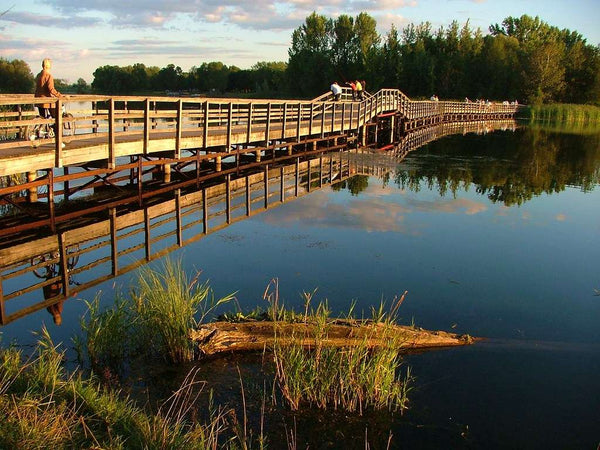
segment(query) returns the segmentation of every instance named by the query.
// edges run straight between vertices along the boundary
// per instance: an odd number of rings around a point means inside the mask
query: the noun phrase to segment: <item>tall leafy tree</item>
[[[25,61],[17,59],[10,61],[0,57],[0,93],[32,93],[35,83],[34,77],[28,65]]]
[[[314,12],[306,18],[305,23],[294,31],[292,35],[292,44],[288,52],[289,56],[288,67],[288,81],[293,91],[300,96],[314,96],[327,90],[333,77],[331,58],[331,32],[333,24],[331,20]]]

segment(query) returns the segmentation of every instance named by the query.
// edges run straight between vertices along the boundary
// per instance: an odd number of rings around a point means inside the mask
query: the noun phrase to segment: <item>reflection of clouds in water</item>
[[[406,221],[406,216],[413,211],[440,212],[444,213],[473,215],[487,210],[487,206],[482,203],[467,199],[459,199],[428,201],[409,200],[407,204],[398,204],[381,197],[372,197],[365,199],[353,198],[342,204],[329,201],[329,194],[320,191],[314,193],[298,202],[290,203],[281,208],[270,210],[269,214],[260,217],[266,223],[280,224],[285,223],[307,223],[318,226],[357,229],[382,232],[400,232],[415,235],[421,233],[417,228],[411,230]]]
[[[463,212],[468,215],[473,215],[485,211],[489,208],[483,203],[468,199],[458,199],[446,200],[444,199],[436,201],[418,201],[413,199],[409,201],[410,206],[420,211],[440,212],[451,213],[459,213]]]
[[[510,208],[504,205],[501,205],[496,212],[496,215],[499,216],[508,216]]]

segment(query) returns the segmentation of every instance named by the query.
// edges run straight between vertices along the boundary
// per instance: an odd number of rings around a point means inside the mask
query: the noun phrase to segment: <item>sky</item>
[[[28,63],[34,75],[39,72],[42,59],[48,57],[53,59],[53,75],[72,83],[82,78],[91,84],[95,69],[104,65],[126,66],[138,63],[162,68],[171,63],[188,72],[191,67],[217,60],[244,69],[263,61],[287,61],[292,32],[304,23],[306,17],[314,12],[333,18],[345,13],[353,17],[364,11],[376,19],[379,33],[385,37],[393,24],[400,30],[410,23],[430,22],[434,30],[455,20],[462,26],[468,20],[472,29],[480,28],[486,34],[490,25],[502,22],[506,17],[537,16],[547,24],[579,32],[591,45],[600,45],[600,0],[293,0],[289,1],[273,0],[0,0],[0,26],[0,57],[10,60],[21,59]]]

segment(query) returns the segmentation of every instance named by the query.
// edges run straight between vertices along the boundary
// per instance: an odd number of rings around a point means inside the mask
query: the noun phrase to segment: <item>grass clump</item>
[[[14,349],[0,349],[0,414],[4,418],[0,423],[0,448],[28,449],[65,448],[97,448],[194,449],[217,448],[220,442],[235,442],[222,437],[227,425],[225,414],[212,409],[207,425],[190,420],[190,413],[198,397],[196,373],[192,371],[178,390],[153,414],[135,406],[133,402],[119,392],[103,387],[93,378],[84,379],[80,371],[68,375],[61,366],[65,355],[52,342],[44,329],[33,358],[25,359],[21,351]]]
[[[371,327],[373,334],[381,335],[383,331],[387,345],[376,347],[370,345],[368,335],[359,345],[344,347],[333,347],[325,344],[331,323],[330,311],[326,302],[321,302],[314,308],[309,307],[314,293],[303,293],[305,304],[303,318],[305,323],[310,323],[314,328],[314,332],[309,339],[304,336],[296,336],[292,343],[276,341],[273,350],[273,359],[275,367],[275,382],[282,396],[292,410],[297,410],[304,404],[324,409],[334,408],[362,414],[365,409],[403,411],[408,407],[408,395],[412,378],[409,367],[402,376],[402,358],[398,348],[397,337],[391,332],[391,326],[396,322],[398,310],[405,297],[406,293],[394,301],[388,312],[383,301],[378,309],[372,308],[372,319],[364,323]],[[278,305],[277,290],[270,298],[272,305]],[[350,312],[347,320],[353,320]]]
[[[141,270],[137,279],[137,285],[128,298],[117,298],[112,308],[102,309],[98,298],[88,303],[88,311],[81,321],[82,335],[74,339],[81,360],[88,360],[92,369],[106,379],[121,376],[134,359],[159,357],[170,363],[192,362],[196,355],[196,345],[190,338],[190,332],[206,319],[216,307],[233,299],[233,294],[216,300],[207,283],[199,283],[199,274],[190,280],[179,262],[168,259],[159,270],[147,268]]]
[[[181,266],[181,261],[177,262],[167,259],[162,271],[158,271],[147,268],[143,268],[138,279],[139,290],[133,294],[136,310],[136,314],[139,319],[140,336],[155,349],[168,360],[175,363],[194,360],[194,344],[189,338],[191,330],[204,321],[209,314],[218,306],[232,300],[232,295],[216,300],[207,283],[201,284],[198,279],[199,273],[190,280]]]

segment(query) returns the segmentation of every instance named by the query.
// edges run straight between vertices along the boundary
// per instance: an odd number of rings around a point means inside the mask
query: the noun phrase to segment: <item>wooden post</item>
[[[63,144],[62,133],[63,128],[62,105],[62,99],[59,97],[57,100],[55,107],[55,157],[55,167],[62,167],[62,148]]]
[[[116,222],[117,216],[116,208],[112,208],[109,210],[110,220],[111,249],[111,257],[112,275],[117,277],[118,271],[118,254],[117,231],[117,226]]]
[[[206,150],[208,146],[209,124],[209,102],[207,101],[205,102],[204,119],[203,147],[205,151]]]
[[[63,288],[63,293],[65,297],[69,297],[70,295],[69,277],[68,268],[68,257],[65,240],[64,239],[64,233],[60,233],[58,236],[58,240],[60,256],[59,266],[62,280]]]
[[[295,175],[295,196],[298,197],[299,193],[299,158],[296,158]]]
[[[169,183],[171,180],[171,165],[168,163],[164,164],[163,165],[163,179],[165,183]]]
[[[109,138],[108,147],[108,168],[112,170],[115,166],[115,113],[114,109],[115,107],[114,98],[111,97],[109,101],[109,124],[108,122],[109,133],[108,140]],[[146,146],[146,143],[143,144]]]
[[[207,200],[207,196],[206,189],[205,187],[202,191],[203,213],[203,234],[208,234],[208,218],[209,214]]]
[[[253,115],[253,103],[249,103],[248,106],[248,111],[246,139],[246,144],[249,144],[251,140],[252,125]]]
[[[285,200],[285,173],[284,166],[280,166],[280,200],[282,204]]]
[[[3,292],[2,279],[1,274],[0,277],[0,324],[5,325],[6,323],[6,317],[5,304]]]
[[[180,98],[177,103],[176,133],[175,154],[175,158],[179,159],[181,156],[181,143],[182,131],[183,109],[183,102]]]
[[[298,106],[297,125],[296,135],[297,137],[297,142],[300,142],[301,138],[300,139],[301,121],[301,113],[302,105],[299,101]]]
[[[245,178],[245,185],[246,189],[245,194],[246,214],[246,216],[250,216],[251,210],[251,206],[250,185],[249,178],[248,174]]]
[[[227,132],[227,139],[226,143],[227,147],[226,149],[226,153],[229,153],[231,149],[232,128],[233,114],[233,104],[231,101],[228,105],[228,111]]]
[[[151,261],[151,244],[150,219],[147,206],[144,210],[144,226],[145,248],[145,255],[146,261]]]
[[[181,201],[181,190],[177,189],[175,192],[175,203],[176,221],[177,243],[178,247],[183,247],[182,226]]]
[[[322,102],[321,113],[321,125],[320,123],[321,131],[321,138],[324,138],[325,134],[325,109],[326,103],[324,102]]]
[[[272,105],[270,101],[267,106],[266,126],[265,129],[265,139],[266,143],[265,147],[268,147],[270,138],[271,117],[271,113]]]
[[[287,113],[287,103],[284,103],[283,106],[282,128],[282,134],[281,136],[282,140],[285,140],[286,136]]]
[[[32,187],[28,189],[28,200],[31,204],[38,201],[38,194],[37,187]],[[34,182],[37,178],[37,173],[38,172],[34,171],[32,172],[28,172],[27,175],[27,182],[29,183]]]
[[[48,169],[48,201],[52,232],[55,233],[56,231],[56,219],[55,215],[54,192],[54,176],[53,169]]]
[[[269,166],[267,163],[264,168],[264,208],[268,210],[268,203],[269,185],[269,181],[268,177],[269,171]]]
[[[227,224],[231,224],[231,175],[227,173],[226,178],[226,198],[225,196],[226,204],[226,222]]]
[[[145,99],[144,104],[144,128],[143,149],[143,153],[145,156],[148,152],[148,149],[150,137],[150,103],[149,99]]]

